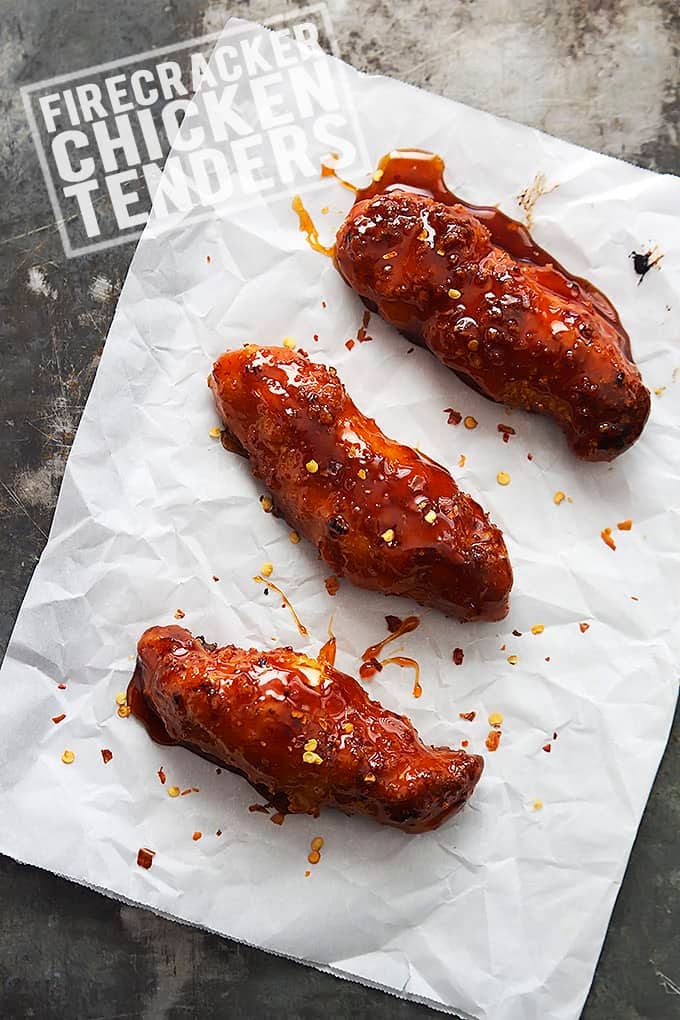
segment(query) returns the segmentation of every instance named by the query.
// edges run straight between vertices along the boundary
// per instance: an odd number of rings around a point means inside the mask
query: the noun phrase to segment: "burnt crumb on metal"
[[[663,255],[655,248],[643,253],[639,253],[635,251],[630,252],[630,256],[633,260],[633,265],[635,273],[639,276],[638,284],[639,286],[647,273],[661,262]]]

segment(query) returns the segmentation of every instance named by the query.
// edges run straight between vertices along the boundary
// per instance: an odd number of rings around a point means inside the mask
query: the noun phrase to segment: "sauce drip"
[[[631,358],[630,340],[613,306],[604,294],[587,280],[571,274],[545,250],[536,244],[526,226],[502,212],[497,207],[473,205],[451,192],[444,181],[445,163],[441,156],[424,150],[414,149],[393,150],[382,157],[370,183],[365,187],[357,190],[355,202],[359,202],[393,190],[405,190],[428,196],[445,205],[460,205],[483,223],[490,232],[492,242],[518,260],[554,270],[551,286],[566,296],[577,297],[579,288],[585,293],[597,310],[616,330],[626,355]]]
[[[334,177],[341,185],[352,192],[356,193],[358,189],[355,185],[340,177],[334,167],[323,162],[321,164],[321,178]],[[337,158],[336,154],[331,154],[331,158]]]
[[[305,234],[307,242],[313,250],[330,257],[333,257],[335,250],[335,246],[327,247],[320,243],[318,231],[308,211],[305,207],[300,196],[295,194],[292,203],[292,209],[297,214],[299,223],[299,230]]]
[[[335,636],[332,630],[333,617],[331,616],[329,620],[328,629],[328,639],[320,649],[317,658],[318,663],[323,667],[324,665],[335,666],[336,653],[337,645]]]
[[[301,636],[308,636],[308,630],[302,623],[292,604],[288,598],[280,588],[268,579],[266,579],[259,575],[254,575],[253,580],[273,590],[279,594],[285,606],[289,609]]]
[[[397,628],[381,641],[368,647],[363,653],[362,658],[365,663],[368,660],[377,659],[387,644],[397,639],[407,633],[414,631],[420,625],[420,618],[416,616],[409,616],[402,621]]]
[[[395,664],[403,668],[413,668],[415,672],[414,683],[412,692],[414,698],[420,698],[423,692],[420,682],[420,667],[418,662],[413,658],[402,656],[396,656],[381,660],[381,666],[389,664]]]

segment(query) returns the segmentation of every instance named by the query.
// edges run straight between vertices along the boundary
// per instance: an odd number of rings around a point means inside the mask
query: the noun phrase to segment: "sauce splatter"
[[[335,245],[329,247],[322,245],[319,239],[318,231],[309,213],[305,207],[300,196],[295,194],[292,203],[292,209],[297,214],[299,223],[299,230],[305,234],[307,242],[312,249],[331,258],[334,254],[335,250]]]
[[[423,692],[420,680],[420,667],[418,662],[413,658],[402,656],[396,656],[381,660],[381,667],[390,664],[395,664],[402,668],[413,668],[415,673],[413,689],[412,691],[414,698],[420,698]]]
[[[416,616],[409,616],[400,622],[399,626],[381,641],[368,647],[361,656],[362,660],[376,659],[379,657],[386,645],[407,633],[414,631],[420,625],[420,618]]]
[[[284,605],[289,609],[301,636],[308,636],[308,631],[299,618],[291,602],[281,589],[269,579],[266,580],[259,575],[254,575],[253,580],[260,584],[272,589],[278,593],[282,600]]]
[[[344,187],[354,193],[358,191],[357,187],[341,177],[339,175],[334,167],[322,161],[321,164],[321,178],[334,178]],[[329,158],[337,159],[338,157],[336,153],[331,153]]]

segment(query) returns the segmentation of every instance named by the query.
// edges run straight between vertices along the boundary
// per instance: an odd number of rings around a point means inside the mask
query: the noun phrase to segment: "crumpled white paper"
[[[677,303],[680,298],[680,184],[382,77],[369,77],[346,68],[348,96],[362,128],[371,163],[395,145],[427,147],[445,156],[449,185],[472,202],[495,204],[518,216],[516,196],[540,172],[559,186],[536,204],[534,236],[572,270],[598,284],[618,306],[648,386],[662,388],[641,441],[612,465],[578,463],[551,423],[489,403],[373,316],[368,330],[374,341],[345,349],[364,312],[328,259],[308,249],[286,196],[235,213],[227,206],[201,224],[177,222],[168,234],[149,224],[137,248],[66,471],[50,539],[30,585],[1,671],[0,851],[208,929],[467,1016],[492,1020],[566,1020],[580,1013],[649,789],[665,745],[677,693],[680,519],[678,511]],[[215,642],[318,650],[332,612],[341,668],[356,674],[362,649],[385,634],[384,614],[414,611],[408,602],[343,587],[334,599],[323,588],[328,571],[307,544],[291,545],[286,523],[262,512],[249,467],[208,435],[217,420],[205,381],[214,357],[245,341],[278,343],[287,335],[337,370],[358,405],[392,436],[419,447],[446,466],[504,530],[515,571],[511,613],[500,625],[462,625],[424,609],[420,628],[400,643],[423,667],[423,697],[413,700],[411,673],[388,666],[369,686],[386,707],[409,714],[426,740],[483,751],[489,712],[503,713],[502,739],[468,808],[438,831],[415,837],[328,810],[318,819],[290,816],[281,828],[247,807],[259,799],[247,784],[181,749],[156,747],[136,720],[117,717],[115,695],[128,684],[137,636],[151,623],[170,623],[180,607],[188,627]],[[332,179],[304,197],[328,244],[352,198]],[[251,580],[266,559],[311,632],[305,644],[280,601]],[[654,241],[664,253],[662,267],[637,286],[628,253]],[[452,406],[480,421],[475,432],[449,426],[442,409]],[[310,838],[324,836],[322,861],[305,877]],[[150,871],[134,863],[142,845],[157,851]],[[518,433],[505,445],[495,426],[509,422]],[[171,800],[168,784],[201,791]],[[615,553],[599,537],[605,526],[614,527]],[[59,760],[65,747],[77,753],[70,767]],[[456,645],[466,652],[462,667],[451,662]],[[507,488],[495,483],[499,469],[512,475]],[[619,533],[615,523],[630,516],[634,528]],[[113,761],[103,765],[101,748],[112,749]],[[570,498],[556,506],[557,489]],[[474,723],[458,718],[474,709]]]

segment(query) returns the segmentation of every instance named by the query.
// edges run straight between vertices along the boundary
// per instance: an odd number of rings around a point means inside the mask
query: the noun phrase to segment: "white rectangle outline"
[[[70,258],[118,246],[141,237],[144,229],[131,232],[89,245],[73,248],[64,224],[77,217],[78,213],[65,218],[61,209],[31,102],[31,93],[49,86],[58,85],[81,78],[89,74],[97,73],[197,46],[202,43],[216,42],[223,34],[222,30],[203,36],[153,49],[22,86],[20,92],[39,161],[66,257]],[[266,19],[262,24],[267,27],[303,16],[318,14],[328,38],[332,55],[338,60],[342,89],[346,92],[344,70],[326,3],[317,3]],[[368,157],[353,107],[349,102],[346,106],[364,166],[368,167]],[[196,216],[192,216],[182,222],[199,222],[214,213],[210,210]],[[291,188],[278,193],[283,197],[292,194],[295,189]],[[235,26],[227,35],[242,31],[241,27]],[[310,190],[320,186],[324,182],[318,181]],[[242,202],[233,209],[245,207]]]

